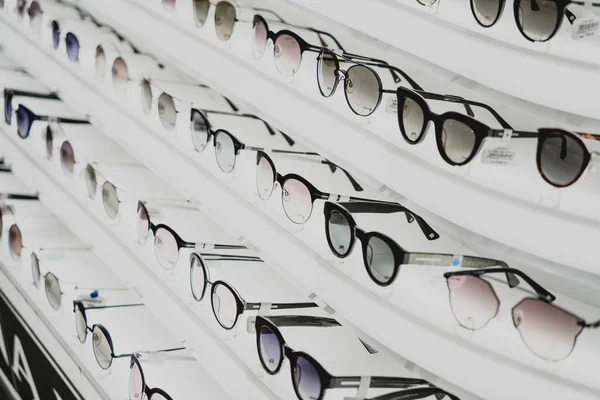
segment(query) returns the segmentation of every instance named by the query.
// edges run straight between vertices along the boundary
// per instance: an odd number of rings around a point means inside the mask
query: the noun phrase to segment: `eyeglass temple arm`
[[[419,90],[423,90],[421,86],[417,83],[407,74],[399,68],[391,65],[387,62],[383,60],[368,57],[350,53],[343,52],[343,56],[348,58],[352,61],[357,61],[364,65],[376,67],[386,69],[390,72],[395,83],[399,83],[402,81],[398,74],[402,76],[411,86],[413,88]]]
[[[577,16],[567,8],[565,8],[565,15],[567,18],[570,24],[574,24],[573,23],[577,18]],[[570,3],[578,5],[583,6],[587,3],[585,2],[575,1],[571,1]],[[532,8],[534,8],[534,4],[536,9],[536,10],[533,11],[539,11],[539,5],[534,1],[532,1]],[[595,3],[593,2],[590,4],[594,7],[600,7],[600,3]]]
[[[351,213],[388,213],[405,212],[408,223],[412,223],[414,219],[428,240],[437,240],[440,236],[422,217],[400,204],[396,203],[365,199],[361,199],[350,197],[350,200],[356,200],[356,202],[339,203]]]
[[[302,302],[298,303],[271,303],[270,309],[294,309],[311,308],[320,307],[316,303],[310,302]],[[257,310],[261,308],[262,303],[245,303],[245,310]]]
[[[470,107],[471,105],[483,108],[491,113],[504,129],[512,129],[509,123],[505,120],[490,106],[484,103],[469,100],[459,96],[444,94],[438,94],[424,91],[420,90],[422,91],[417,91],[420,95],[427,99],[457,103],[463,104],[469,116],[474,117],[475,115],[473,111]]]
[[[464,271],[458,271],[448,272],[443,275],[447,278],[454,276],[469,275],[478,277],[485,274],[502,273],[508,274],[509,273],[517,275],[529,284],[540,298],[550,303],[557,299],[554,295],[544,288],[523,272],[519,270],[511,268],[491,268],[487,269],[483,269]]]
[[[292,25],[287,23],[279,14],[274,11],[268,9],[253,7],[252,5],[251,9],[260,13],[266,14],[270,14],[278,20],[278,21],[283,23],[287,25],[294,26]]]
[[[403,264],[408,264],[426,266],[444,266],[449,267],[454,266],[454,263],[457,258],[457,255],[450,254],[430,253],[408,253],[404,256]],[[499,267],[507,269],[511,268],[503,261],[473,256],[462,256],[462,260],[460,263],[460,268],[486,268]],[[510,273],[506,273],[506,277],[508,282],[509,287],[513,288],[519,285],[520,281],[515,274]]]
[[[5,200],[3,199],[16,200],[28,200],[35,201],[39,200],[39,196],[37,195],[13,194],[15,193],[3,193],[1,194],[0,195],[0,199]],[[5,171],[0,171],[3,172]]]
[[[369,388],[409,388],[418,385],[431,385],[428,381],[421,379],[413,378],[391,377],[371,377]],[[361,378],[360,376],[348,376],[344,377],[333,377],[328,388],[350,388],[352,383],[360,384]]]
[[[127,354],[113,355],[113,358],[119,358],[130,357],[134,355],[141,360],[188,360],[192,361],[196,359],[190,356],[178,355],[172,355],[167,353],[176,351],[185,350],[185,347],[180,347],[176,348],[172,348],[150,351],[139,351]]]
[[[332,318],[304,315],[285,315],[281,316],[268,316],[267,318],[278,327],[308,326],[323,327],[328,327],[341,326],[341,324],[336,320]]]
[[[58,117],[44,116],[38,116],[37,119],[43,121],[54,121],[60,123],[81,124],[90,124],[92,123],[88,120],[74,119]]]
[[[193,242],[184,242],[182,247],[189,248],[196,248],[201,249],[210,248],[226,250],[247,249],[247,247],[243,245],[216,244],[212,244],[201,242],[191,243]]]
[[[584,321],[580,321],[579,324],[585,328],[600,328],[600,320],[592,323],[588,323]]]
[[[228,255],[209,253],[200,253],[200,254],[204,260],[235,261],[261,262],[265,262],[261,258],[252,256],[234,255]]]
[[[104,309],[121,308],[134,307],[145,306],[145,304],[141,303],[135,303],[133,304],[123,304],[117,305],[97,306],[84,306],[85,309],[88,310]],[[86,300],[82,301],[85,302],[85,301]]]
[[[59,100],[57,92],[53,92],[44,94],[44,93],[26,91],[10,89],[4,89],[4,97],[8,96],[6,95],[19,96],[34,98],[51,99]]]
[[[443,400],[446,396],[453,400],[459,400],[457,397],[442,390],[442,389],[435,387],[423,387],[419,388],[409,389],[401,391],[389,393],[375,397],[367,399],[365,400],[414,400],[424,398],[431,396],[435,396],[439,400]]]

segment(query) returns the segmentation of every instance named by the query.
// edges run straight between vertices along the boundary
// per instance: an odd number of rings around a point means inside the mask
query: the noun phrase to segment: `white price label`
[[[577,40],[586,38],[594,36],[598,34],[600,30],[600,16],[589,16],[581,19],[576,19],[573,23],[571,30],[572,39]]]
[[[391,113],[396,114],[397,112],[398,104],[396,96],[392,96],[394,97],[390,97],[386,104],[386,105],[385,109],[386,113]]]
[[[498,147],[491,149],[487,149],[483,151],[481,163],[486,164],[500,164],[505,165],[510,163],[514,159],[515,153],[514,151],[506,147]]]

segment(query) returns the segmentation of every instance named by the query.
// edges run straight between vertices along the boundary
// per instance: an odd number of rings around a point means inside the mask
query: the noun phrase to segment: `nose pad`
[[[355,86],[354,82],[350,79],[346,79],[345,82],[345,88],[347,93],[349,94],[353,94],[355,90]]]
[[[284,201],[289,202],[291,199],[291,194],[289,190],[285,188],[283,188],[283,197]]]
[[[154,241],[155,246],[157,249],[161,249],[163,244],[163,242],[161,238],[157,236],[155,236]]]
[[[513,309],[512,315],[514,324],[517,328],[521,325],[524,320],[525,315],[523,311],[519,309],[515,309],[514,311]]]
[[[276,57],[280,57],[281,55],[281,47],[279,45],[275,44],[274,47],[274,56]]]

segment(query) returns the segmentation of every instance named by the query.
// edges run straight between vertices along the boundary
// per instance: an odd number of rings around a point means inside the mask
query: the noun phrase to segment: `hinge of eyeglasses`
[[[443,100],[447,101],[456,102],[460,102],[464,100],[464,98],[460,96],[444,94],[443,96]]]
[[[258,311],[258,316],[266,316],[270,315],[270,311],[272,308],[272,303],[268,302],[262,302]],[[249,334],[253,334],[256,332],[255,328],[256,320],[256,316],[250,316],[247,320],[247,325],[246,329]]]
[[[328,201],[339,202],[347,202],[350,200],[349,196],[342,195],[336,194],[331,193],[328,198]]]
[[[362,400],[366,399],[368,390],[370,388],[371,382],[371,377],[369,376],[361,376],[359,384],[357,389],[357,393],[354,397],[350,397],[348,396],[344,397],[344,400]]]

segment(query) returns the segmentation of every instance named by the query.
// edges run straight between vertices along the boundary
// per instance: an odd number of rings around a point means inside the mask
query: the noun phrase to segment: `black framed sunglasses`
[[[276,323],[280,317],[271,317],[257,316],[256,321],[256,340],[259,359],[265,371],[271,375],[277,374],[281,369],[285,358],[289,359],[292,384],[298,400],[322,400],[327,390],[339,388],[352,389],[361,387],[361,376],[333,376],[314,358],[307,353],[293,350],[285,341]],[[420,379],[393,377],[386,377],[372,376],[370,380],[369,388],[409,388],[421,385],[431,385],[427,381]],[[313,322],[303,326],[338,326],[329,324],[325,318],[322,324]]]
[[[88,324],[86,309],[87,310],[112,309],[117,308],[140,307],[145,305],[142,303],[120,304],[112,305],[90,305],[86,306],[84,302],[80,300],[75,300],[73,303],[73,310],[75,317],[75,326],[78,339],[82,344],[86,342],[88,331],[93,333],[93,329]]]
[[[556,297],[521,271],[511,269],[510,272],[523,278],[535,291],[537,298],[529,297],[525,298],[512,308],[511,313],[513,324],[520,334],[522,340],[528,349],[539,357],[554,362],[563,360],[569,356],[575,347],[577,339],[584,328],[600,328],[600,321],[589,323],[583,319],[553,304]],[[444,274],[449,291],[449,299],[452,312],[456,320],[463,328],[471,330],[478,330],[483,328],[499,313],[500,301],[494,289],[487,280],[483,280],[481,276],[506,272],[500,269],[490,269],[473,271],[457,271]]]
[[[15,110],[17,125],[17,133],[22,139],[26,139],[29,135],[32,126],[35,121],[40,121],[61,123],[70,124],[91,124],[88,120],[65,118],[56,116],[40,115],[36,114],[28,108],[21,104],[20,104],[16,111]]]
[[[576,15],[567,8],[571,4],[580,6],[584,6],[591,3],[582,1],[560,0],[514,0],[513,7],[515,22],[519,31],[526,40],[533,42],[545,42],[553,38],[560,28],[565,16],[571,25],[577,19]],[[503,12],[505,6],[506,0],[470,0],[470,5],[473,16],[478,24],[485,28],[489,28],[496,24]],[[592,2],[592,7],[600,7],[600,3]]]
[[[200,302],[203,298],[210,285],[211,303],[213,314],[221,327],[227,330],[232,330],[236,325],[241,315],[246,311],[259,311],[264,304],[271,310],[284,310],[314,308],[319,306],[313,302],[285,303],[280,303],[248,302],[242,298],[238,291],[230,284],[221,280],[211,281],[209,271],[203,259],[197,254],[193,253],[190,258],[190,278],[192,293],[196,301]],[[245,259],[237,258],[238,261],[256,261],[263,262],[259,259]],[[219,258],[226,261],[229,258]]]
[[[174,400],[165,391],[159,388],[149,388],[146,383],[145,378],[141,364],[138,358],[135,354],[132,354],[130,360],[129,385],[129,400],[141,400],[144,398],[148,400]]]
[[[154,252],[158,262],[161,267],[168,270],[172,270],[177,264],[179,257],[180,249],[185,248],[199,250],[203,249],[220,250],[237,250],[248,249],[245,245],[223,244],[213,244],[201,242],[189,242],[182,239],[175,230],[165,224],[155,224],[151,222],[149,213],[146,207],[142,201],[138,201],[137,210],[137,222],[138,242],[143,246],[147,241],[150,231],[154,236]]]
[[[32,98],[51,99],[56,100],[60,100],[56,92],[44,93],[26,91],[15,89],[5,88],[3,92],[4,104],[4,111],[5,121],[7,125],[12,125],[12,118],[14,111],[12,101],[14,96],[20,96]]]
[[[329,247],[333,254],[339,258],[346,258],[351,254],[357,239],[362,243],[363,261],[369,277],[379,286],[389,286],[396,278],[402,265],[438,266],[472,268],[488,268],[500,266],[508,270],[508,265],[503,261],[473,256],[418,252],[408,252],[392,239],[382,233],[374,231],[367,232],[358,227],[352,215],[354,213],[381,213],[385,214],[403,212],[415,219],[429,240],[436,240],[440,236],[420,217],[399,204],[357,203],[340,203],[326,202],[324,206],[325,222],[325,233]],[[518,286],[519,280],[513,275],[507,273],[507,278],[511,287]]]

